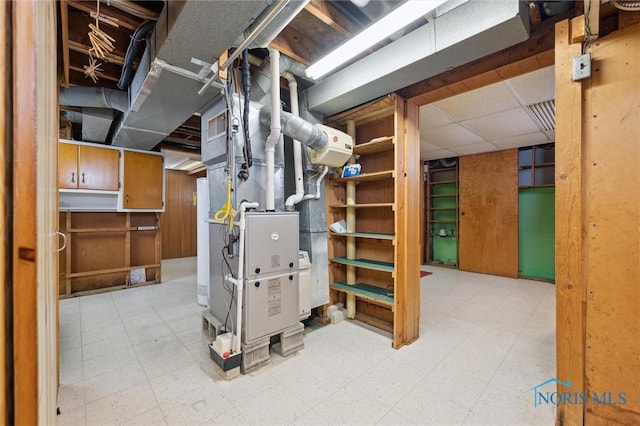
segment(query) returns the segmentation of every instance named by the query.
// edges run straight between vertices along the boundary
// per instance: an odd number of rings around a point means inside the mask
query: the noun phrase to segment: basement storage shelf
[[[160,212],[164,211],[164,158],[161,154],[101,146],[82,142],[60,141],[59,146],[58,166],[59,210],[59,230],[66,235],[66,248],[59,254],[59,296],[65,297],[152,282],[161,282],[161,253]]]
[[[419,254],[415,247],[419,247],[418,217],[420,185],[417,129],[408,129],[410,122],[417,123],[417,108],[396,95],[391,95],[328,118],[325,124],[341,129],[354,137],[354,153],[361,168],[361,175],[344,178],[336,177],[327,180],[327,219],[329,224],[343,220],[347,223],[346,232],[329,232],[329,272],[332,303],[344,302],[350,318],[361,321],[392,333],[392,346],[397,348],[418,338],[419,302]]]
[[[426,254],[427,263],[441,266],[458,267],[458,215],[459,211],[458,196],[458,161],[454,158],[450,159],[427,161],[427,177],[425,187],[426,224],[425,228]]]

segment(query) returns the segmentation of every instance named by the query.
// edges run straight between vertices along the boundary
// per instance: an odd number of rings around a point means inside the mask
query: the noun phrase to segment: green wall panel
[[[555,188],[550,187],[521,189],[519,193],[519,273],[523,276],[553,280],[555,279],[555,229],[554,204]]]
[[[448,265],[457,265],[458,261],[457,256],[457,236],[458,232],[457,227],[457,187],[455,183],[447,184],[433,185],[432,194],[440,197],[432,197],[432,220],[436,222],[431,224],[432,246],[432,260],[441,262]],[[439,236],[440,229],[444,229],[447,234],[446,238]]]

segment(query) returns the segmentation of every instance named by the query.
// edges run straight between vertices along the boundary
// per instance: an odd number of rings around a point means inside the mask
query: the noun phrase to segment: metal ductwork
[[[199,96],[198,91],[203,88],[202,71],[209,67],[192,63],[192,59],[212,63],[224,52],[244,37],[245,31],[253,26],[275,6],[276,2],[266,0],[246,1],[208,1],[188,0],[180,2],[167,2],[157,24],[129,89],[131,106],[113,126],[112,145],[148,150],[155,146],[193,114],[204,110],[220,96],[220,90],[211,86]],[[292,6],[283,9],[273,20],[285,25],[293,18],[298,8]]]
[[[271,73],[270,68],[270,60],[268,55],[262,62],[257,70],[253,71],[251,83],[251,101],[266,105],[270,104],[270,100],[269,96],[270,90]],[[296,76],[308,79],[305,72],[307,66],[300,62],[286,56],[280,54],[279,59],[279,64],[280,74],[282,75],[288,72]]]
[[[308,147],[317,151],[321,150],[328,144],[327,135],[309,122],[299,117],[281,110],[280,115],[281,130],[283,134],[296,140]],[[260,123],[263,129],[270,129],[271,125],[271,106],[266,106],[260,109]]]
[[[88,87],[74,86],[76,87],[61,88],[59,92],[59,104],[63,106],[88,107],[95,108],[111,108],[120,111],[127,111],[129,108],[129,97],[127,92],[123,91],[96,87]]]
[[[308,109],[322,114],[329,115],[345,110],[451,69],[524,41],[529,38],[529,15],[527,3],[517,0],[450,0],[435,10],[434,16],[428,23],[328,77],[307,90]]]

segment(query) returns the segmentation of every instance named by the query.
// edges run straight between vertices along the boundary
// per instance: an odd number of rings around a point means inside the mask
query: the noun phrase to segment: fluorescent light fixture
[[[399,6],[390,13],[379,20],[307,68],[306,73],[310,78],[317,79],[338,67],[394,33],[432,11],[447,0],[409,0]]]

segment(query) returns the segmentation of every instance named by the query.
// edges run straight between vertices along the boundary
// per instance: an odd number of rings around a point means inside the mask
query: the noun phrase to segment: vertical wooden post
[[[72,212],[68,210],[65,214],[66,227],[67,239],[67,243],[65,259],[65,290],[66,296],[70,296],[72,291],[71,284],[71,279],[68,275],[72,272],[71,269],[71,261],[73,252],[72,249],[72,245],[73,239],[75,234],[70,231],[72,224],[71,218]]]
[[[126,212],[125,221],[125,226],[126,230],[125,235],[125,267],[127,268],[131,267],[131,232],[135,232],[131,228],[131,212]],[[125,286],[131,286],[131,270],[127,269],[125,273]],[[146,277],[145,280],[146,283]]]
[[[583,162],[582,83],[572,81],[573,58],[581,54],[581,43],[571,44],[571,33],[569,20],[556,23],[555,36],[556,135],[555,162],[556,200],[555,207],[556,270],[557,378],[561,381],[571,380],[572,390],[558,384],[558,392],[583,392],[585,388],[584,379],[584,318],[585,283],[583,247],[584,215]],[[557,417],[559,425],[582,425],[584,417],[584,405],[560,404],[557,408]]]
[[[356,232],[356,209],[353,207],[346,207],[346,232]],[[356,183],[352,181],[346,183],[346,205],[356,204]],[[356,298],[354,294],[349,293],[346,297],[347,317],[354,320],[356,313]],[[349,259],[356,259],[356,239],[350,236],[346,238],[346,257]],[[350,285],[356,284],[356,266],[346,265],[346,283]],[[356,140],[356,128],[355,121],[349,120],[347,123],[347,132],[353,139],[354,145]],[[352,156],[349,161],[351,163],[355,162],[355,158]]]
[[[5,315],[6,296],[5,292],[7,287],[4,283],[10,283],[12,278],[5,273],[8,271],[6,263],[8,246],[7,248],[4,243],[0,245],[0,274],[3,284],[0,288],[0,342],[7,342]],[[0,104],[4,108],[9,105],[7,88],[11,88],[10,73],[10,64],[9,49],[5,48],[0,59]],[[0,161],[0,191],[2,195],[0,202],[0,235],[7,236],[10,228],[7,222],[9,207],[6,203],[7,197],[4,193],[7,184],[6,179],[6,161]],[[8,380],[6,376],[7,368],[5,354],[5,346],[0,352],[0,383],[4,384],[0,388],[0,424],[10,423],[7,417],[7,396],[6,391]],[[7,37],[10,32],[5,29],[9,27],[11,18],[8,12],[9,2],[0,2],[0,25],[3,29],[0,33],[0,45],[7,47],[12,43]],[[7,122],[7,112],[0,116],[0,129],[4,129],[0,133],[0,152],[3,158],[7,158],[9,141],[7,141],[7,126],[11,124]]]

